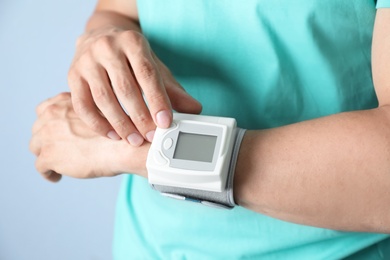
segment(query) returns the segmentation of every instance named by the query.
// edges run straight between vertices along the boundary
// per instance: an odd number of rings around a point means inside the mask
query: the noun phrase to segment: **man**
[[[206,1],[114,1],[100,0],[87,25],[85,34],[78,39],[75,57],[69,73],[69,83],[72,94],[65,93],[42,103],[37,110],[39,117],[34,127],[31,149],[38,157],[36,167],[48,180],[57,181],[62,174],[74,177],[88,178],[129,173],[126,177],[119,197],[114,245],[114,259],[143,258],[244,258],[336,259],[352,255],[372,246],[371,257],[378,253],[377,247],[384,251],[387,235],[349,232],[390,233],[390,131],[389,106],[390,20],[389,1],[377,1],[380,8],[376,13],[374,1],[293,1],[231,1],[222,3]],[[172,109],[188,113],[199,113],[203,107],[203,114],[235,117],[241,127],[248,129],[241,146],[234,178],[234,198],[239,206],[230,211],[220,211],[162,198],[148,187],[145,160],[156,126],[167,128],[172,120]]]

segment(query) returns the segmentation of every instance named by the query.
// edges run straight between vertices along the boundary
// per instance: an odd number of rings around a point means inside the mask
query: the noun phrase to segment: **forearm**
[[[101,29],[110,28],[115,28],[123,30],[130,30],[141,31],[138,21],[135,19],[115,11],[111,10],[101,9],[97,8],[88,21],[85,28],[85,33],[90,33]]]
[[[344,113],[269,130],[249,132],[244,140],[237,166],[235,182],[235,196],[238,203],[252,210],[291,222],[342,230],[378,232],[390,233],[390,97],[389,93],[390,79],[388,71],[390,60],[390,28],[390,9],[380,9],[377,13],[374,32],[372,54],[373,79],[380,108],[369,110]]]
[[[250,209],[270,216],[297,223],[341,230],[381,232],[390,232],[390,111],[388,106],[371,110],[345,113],[299,123],[269,130],[257,131],[249,131],[243,141],[237,165],[234,185],[235,189],[235,198],[239,204]]]
[[[78,45],[86,40],[91,39],[90,35],[91,36],[104,34],[103,35],[118,31],[123,31],[131,30],[141,32],[138,19],[138,13],[136,3],[136,1],[116,1],[100,0],[97,5],[93,13],[89,19],[85,27],[85,33],[78,39],[77,44]]]

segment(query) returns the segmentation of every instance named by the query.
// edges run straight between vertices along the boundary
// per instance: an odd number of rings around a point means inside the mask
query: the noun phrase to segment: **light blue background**
[[[58,184],[53,184],[43,180],[34,168],[35,157],[27,150],[31,135],[31,127],[35,119],[35,108],[38,103],[60,92],[68,90],[66,81],[67,71],[73,55],[75,39],[82,31],[86,20],[92,11],[96,0],[79,1],[75,0],[60,1],[38,0],[0,0],[0,185],[0,259],[4,260],[87,259],[111,259],[111,244],[115,204],[120,178],[109,178],[93,180],[77,180],[65,178]]]

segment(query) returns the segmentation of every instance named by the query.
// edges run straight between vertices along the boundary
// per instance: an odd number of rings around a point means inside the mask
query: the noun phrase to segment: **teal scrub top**
[[[138,5],[141,27],[152,48],[186,90],[203,104],[203,114],[234,117],[240,127],[248,129],[262,129],[276,127],[346,111],[374,108],[377,104],[371,73],[371,43],[376,7],[390,7],[389,0],[313,0],[231,0],[227,1],[205,0],[139,0]],[[136,176],[126,175],[118,199],[113,250],[115,259],[337,259],[349,256],[353,259],[377,259],[390,258],[388,235],[344,232],[295,224],[283,221],[238,207],[231,210],[221,210],[163,197],[149,187],[147,180]]]

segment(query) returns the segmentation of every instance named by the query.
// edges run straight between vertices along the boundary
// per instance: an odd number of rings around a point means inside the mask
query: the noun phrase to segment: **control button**
[[[168,150],[172,147],[173,141],[171,138],[168,138],[164,141],[163,146],[165,150]]]
[[[158,150],[155,150],[153,153],[153,157],[156,163],[162,165],[164,165],[168,163],[168,160],[164,158]]]

